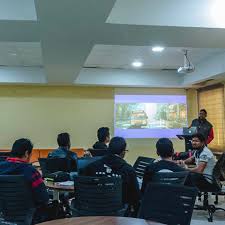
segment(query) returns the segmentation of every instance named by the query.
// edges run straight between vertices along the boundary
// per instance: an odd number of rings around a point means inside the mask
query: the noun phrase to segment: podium
[[[176,135],[180,140],[184,140],[185,142],[185,151],[188,152],[190,150],[192,150],[192,142],[191,144],[192,135],[187,135],[181,134],[183,135]]]

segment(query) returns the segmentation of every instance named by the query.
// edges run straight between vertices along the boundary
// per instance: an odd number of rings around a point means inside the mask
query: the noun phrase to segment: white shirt
[[[196,157],[196,153],[198,152],[195,152],[194,156],[196,165],[198,166],[200,162],[205,162],[206,164],[206,166],[203,172],[203,174],[213,175],[211,174],[213,174],[213,170],[216,163],[216,160],[212,152],[205,146],[203,150],[200,154],[198,158]]]

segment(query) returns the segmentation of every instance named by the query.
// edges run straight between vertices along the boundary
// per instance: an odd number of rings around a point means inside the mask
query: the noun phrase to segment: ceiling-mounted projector
[[[184,66],[183,66],[179,68],[178,68],[177,72],[183,74],[190,73],[194,72],[195,68],[194,66],[190,61],[188,57],[188,50],[184,50]]]

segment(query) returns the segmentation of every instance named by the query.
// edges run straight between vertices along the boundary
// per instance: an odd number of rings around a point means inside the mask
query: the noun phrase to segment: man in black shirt
[[[101,159],[92,163],[83,170],[80,174],[87,176],[121,176],[123,185],[123,202],[129,205],[129,208],[137,212],[138,206],[139,206],[140,192],[136,175],[134,168],[130,165],[123,159],[125,155],[126,149],[126,142],[124,138],[120,137],[115,137],[110,140],[108,154]]]
[[[207,115],[207,111],[205,109],[201,109],[199,113],[199,117],[198,118],[193,120],[190,126],[191,127],[197,127],[197,132],[202,134],[204,137],[206,141],[206,144],[209,144],[214,138],[214,133],[212,124],[206,119]]]
[[[98,140],[93,146],[94,149],[106,149],[108,148],[107,144],[109,143],[110,139],[110,135],[109,128],[107,127],[102,127],[98,129],[97,134]]]
[[[148,166],[147,166],[145,171],[142,186],[141,191],[143,194],[148,183],[151,179],[154,174],[154,173],[161,172],[180,172],[185,171],[185,169],[181,167],[174,162],[173,163],[172,157],[174,153],[173,144],[168,138],[162,138],[158,140],[156,144],[157,154],[160,158],[158,161],[153,163]]]

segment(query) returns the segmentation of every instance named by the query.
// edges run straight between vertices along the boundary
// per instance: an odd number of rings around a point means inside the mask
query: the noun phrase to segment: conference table
[[[159,225],[162,223],[158,223],[145,220],[141,219],[132,218],[126,217],[113,217],[101,216],[98,216],[94,217],[79,217],[64,219],[55,220],[42,223],[39,225],[89,225],[87,224],[96,225]]]
[[[53,182],[45,181],[45,184],[47,188],[53,191],[53,200],[59,200],[59,197],[60,193],[69,193],[67,192],[73,193],[74,191],[74,183],[70,181],[68,182]]]

